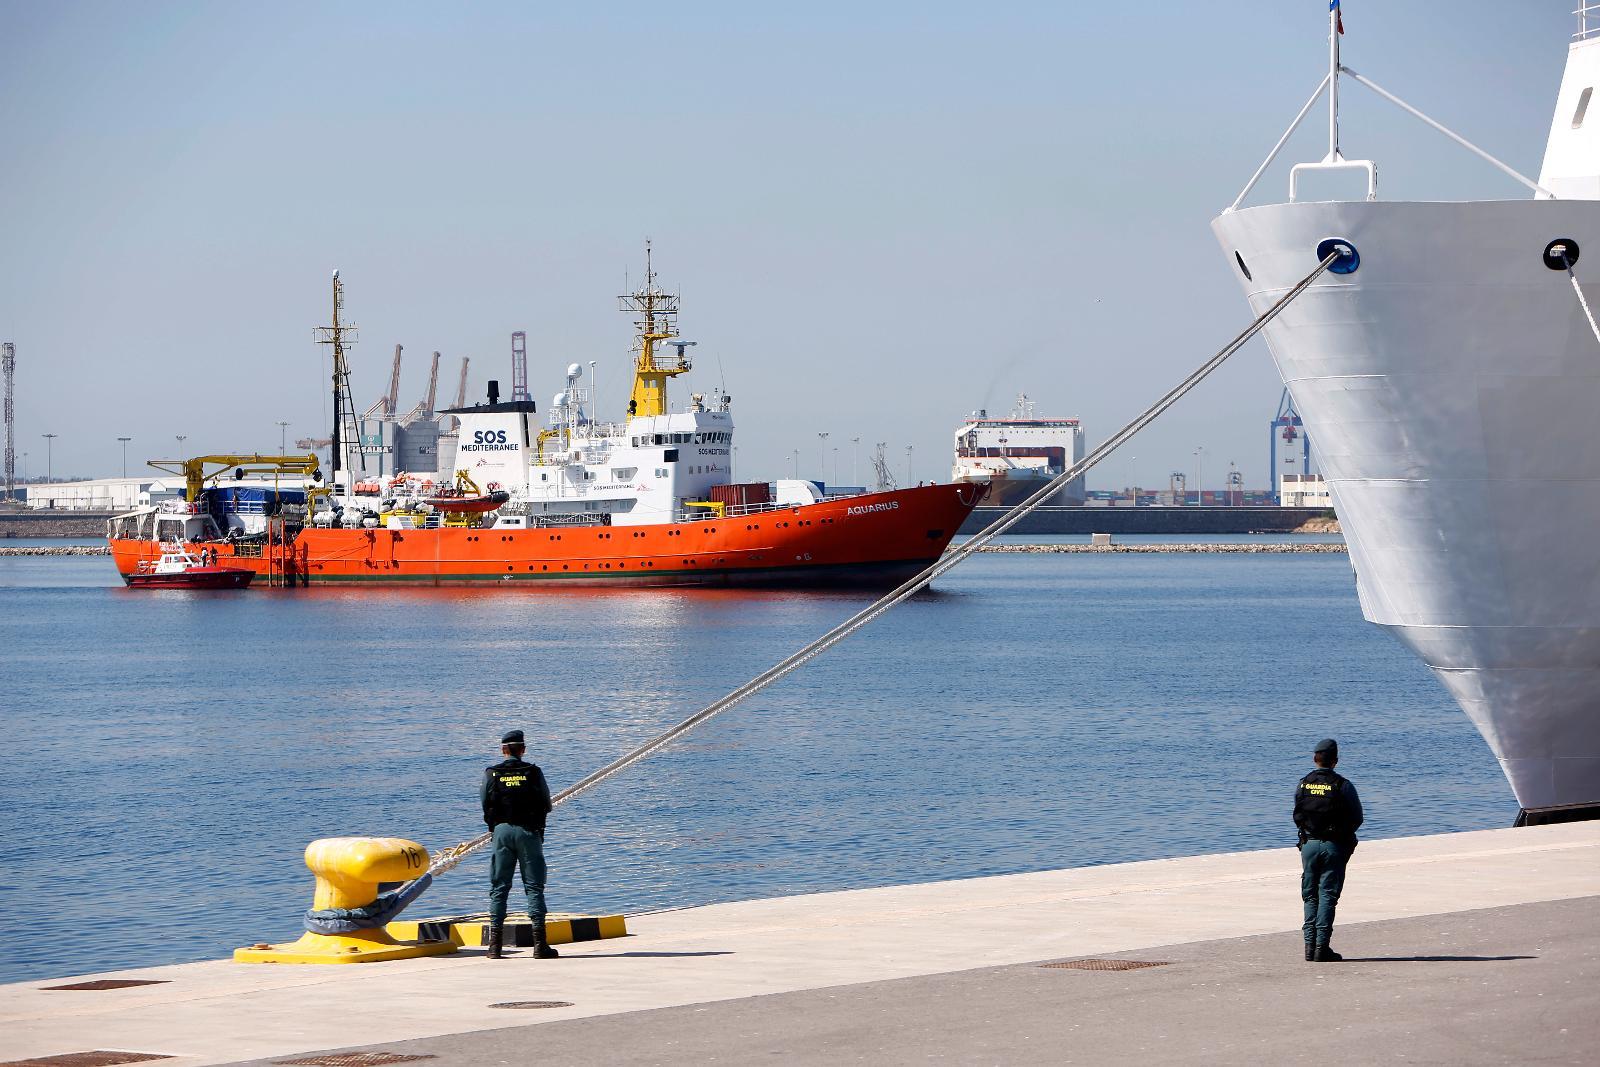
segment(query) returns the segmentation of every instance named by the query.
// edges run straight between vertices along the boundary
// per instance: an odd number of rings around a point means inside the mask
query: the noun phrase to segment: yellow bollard
[[[421,845],[401,838],[350,837],[315,840],[305,848],[305,862],[316,877],[313,909],[361,908],[377,900],[379,883],[406,882],[427,872],[429,855]],[[396,941],[382,926],[343,934],[304,933],[296,942],[280,945],[259,944],[234,950],[235,962],[264,963],[307,963],[324,964],[370,962],[451,953],[458,947],[453,940]]]

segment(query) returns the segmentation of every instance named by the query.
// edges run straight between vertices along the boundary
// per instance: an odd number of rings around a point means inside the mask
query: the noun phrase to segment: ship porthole
[[[1243,259],[1241,253],[1236,250],[1235,255],[1236,261],[1241,272],[1248,281],[1253,281],[1253,276],[1245,261]]]
[[[1344,239],[1328,238],[1319,243],[1316,250],[1316,257],[1320,262],[1334,252],[1339,253],[1327,269],[1333,273],[1345,275],[1354,273],[1360,266],[1360,256],[1354,245]]]
[[[1552,271],[1563,271],[1578,261],[1581,252],[1577,242],[1570,238],[1558,238],[1548,244],[1543,253],[1543,263]]]

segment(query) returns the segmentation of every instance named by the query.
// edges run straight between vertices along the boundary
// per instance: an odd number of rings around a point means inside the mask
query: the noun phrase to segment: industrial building
[[[1326,481],[1321,474],[1305,474],[1285,473],[1280,476],[1279,495],[1281,505],[1287,507],[1332,508],[1333,504]]]
[[[404,472],[432,474],[451,471],[454,460],[453,416],[439,416],[435,409],[441,353],[433,351],[426,394],[414,407],[403,413],[398,410],[398,403],[403,345],[395,344],[388,390],[360,416],[359,437],[359,456],[350,456],[351,467],[368,477],[385,477]],[[470,359],[464,356],[461,365],[455,407],[464,406],[468,370]]]
[[[183,500],[186,487],[184,477],[177,475],[118,477],[30,484],[25,486],[27,507],[34,510],[110,511],[121,512],[165,500]],[[274,481],[266,478],[244,479],[226,479],[207,483],[225,487],[275,485],[287,489],[304,489],[304,480],[296,477],[279,477]]]

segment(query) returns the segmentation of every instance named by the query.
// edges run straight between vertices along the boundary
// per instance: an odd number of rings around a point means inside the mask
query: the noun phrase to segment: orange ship
[[[845,495],[806,480],[732,484],[732,398],[696,394],[682,411],[668,411],[666,382],[691,368],[685,343],[676,342],[677,297],[657,289],[648,260],[644,288],[620,298],[638,328],[633,387],[624,421],[596,422],[576,363],[541,426],[532,400],[501,402],[491,381],[488,403],[446,410],[457,422],[453,480],[461,500],[498,503],[494,511],[453,506],[451,493],[435,493],[402,476],[377,485],[362,472],[344,353],[351,327],[340,323],[342,284],[334,274],[334,325],[323,331],[334,352],[333,476],[324,483],[315,456],[213,456],[152,464],[186,474],[186,497],[112,518],[107,534],[113,558],[125,580],[161,557],[164,545],[213,551],[219,564],[252,569],[260,586],[372,584],[424,586],[551,582],[634,586],[744,584],[820,586],[896,584],[937,560],[985,491],[982,485],[931,485]],[[228,471],[308,475],[305,492],[221,487],[216,480]]]

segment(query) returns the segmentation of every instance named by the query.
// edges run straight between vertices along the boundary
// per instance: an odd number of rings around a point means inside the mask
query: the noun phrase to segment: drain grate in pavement
[[[168,1055],[118,1051],[97,1050],[38,1057],[0,1063],[0,1067],[105,1067],[172,1058]]]
[[[1081,959],[1040,965],[1045,968],[1060,969],[1072,969],[1094,971],[1126,971],[1170,965],[1170,961],[1149,961],[1114,959]]]
[[[119,989],[159,984],[169,984],[167,980],[113,979],[100,979],[41,988],[53,991],[65,990],[76,991],[94,991]]]
[[[274,1061],[275,1064],[300,1065],[307,1067],[382,1067],[386,1065],[412,1062],[436,1058],[434,1054],[400,1054],[376,1052],[353,1052],[322,1055]]]
[[[558,1001],[512,1001],[495,1003],[488,1005],[492,1008],[507,1009],[540,1009],[557,1008],[573,1006],[572,1002]]]

